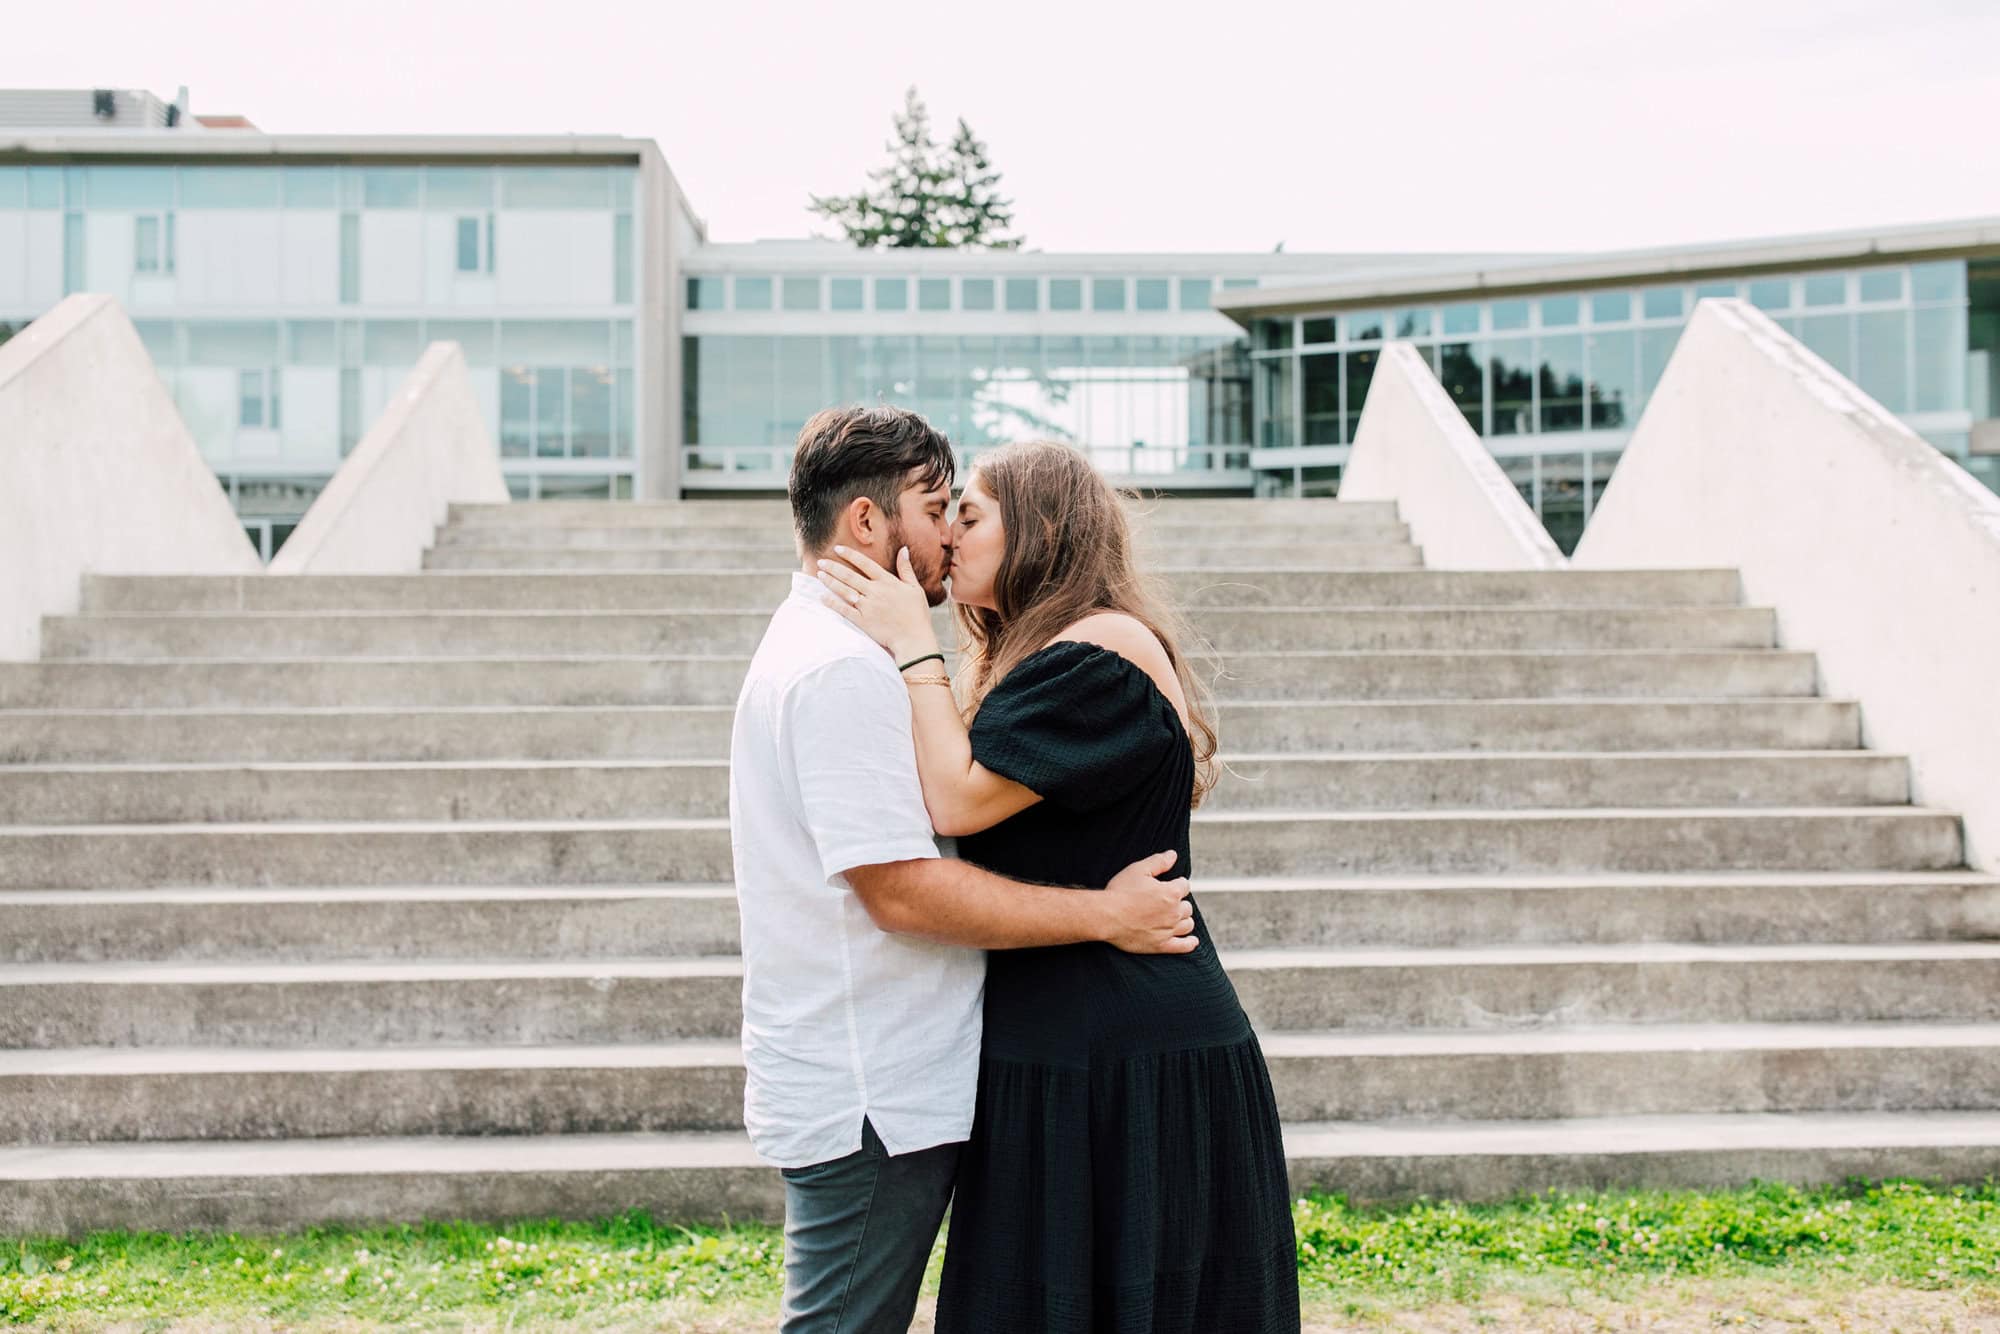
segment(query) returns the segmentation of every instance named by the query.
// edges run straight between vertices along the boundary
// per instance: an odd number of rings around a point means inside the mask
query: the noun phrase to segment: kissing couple
[[[877,406],[821,411],[800,432],[788,482],[801,563],[754,656],[735,709],[729,812],[742,930],[745,1123],[759,1156],[782,1170],[786,1200],[783,1330],[791,1334],[900,1334],[908,1328],[946,1205],[952,1210],[935,1326],[941,1334],[1117,1331],[1121,1334],[1290,1334],[1300,1328],[1294,1240],[1280,1124],[1264,1057],[1190,894],[1190,813],[1213,784],[1216,738],[1203,692],[1174,638],[1174,618],[1137,572],[1124,505],[1082,454],[1063,443],[1015,444],[980,457],[953,511],[954,453],[945,437],[914,412]],[[956,684],[933,624],[949,579],[959,657]]]

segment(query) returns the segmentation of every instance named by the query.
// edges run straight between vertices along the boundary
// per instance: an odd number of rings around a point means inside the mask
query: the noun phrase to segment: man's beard
[[[937,558],[926,558],[912,547],[910,554],[914,574],[925,591],[929,604],[934,607],[941,605],[948,596],[943,582],[945,575],[941,550]],[[895,552],[909,545],[900,523],[890,526],[891,550],[890,564],[894,573]]]

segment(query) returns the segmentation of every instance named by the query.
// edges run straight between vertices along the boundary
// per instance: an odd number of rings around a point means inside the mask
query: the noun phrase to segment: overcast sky
[[[1620,248],[2000,214],[2000,3],[1989,0],[1453,0],[1286,3],[846,3],[466,3],[461,0],[340,0],[336,3],[93,0],[62,5],[14,2],[0,24],[0,87],[191,87],[195,112],[241,112],[271,132],[607,132],[657,139],[717,241],[811,234],[806,193],[851,191],[877,162],[905,85],[916,83],[943,131],[962,115],[988,143],[1032,248],[1085,251],[1552,249]]]

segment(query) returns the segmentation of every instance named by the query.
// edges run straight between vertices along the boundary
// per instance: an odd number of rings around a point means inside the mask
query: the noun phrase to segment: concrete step
[[[545,501],[502,504],[451,504],[446,521],[452,525],[488,525],[508,529],[526,526],[577,526],[581,527],[728,524],[751,522],[790,525],[791,509],[783,499],[702,499],[690,501],[637,501],[633,502]],[[1276,517],[1297,519],[1394,521],[1398,514],[1394,502],[1349,502],[1317,497],[1285,500],[1137,498],[1126,507],[1136,523],[1154,519],[1207,522]]]
[[[1752,1180],[1815,1184],[1907,1177],[1947,1183],[1984,1181],[2000,1171],[2000,1115],[1983,1112],[1848,1112],[1579,1118],[1546,1121],[1303,1123],[1285,1128],[1292,1190],[1320,1189],[1344,1194],[1356,1202],[1431,1197],[1496,1201],[1541,1191],[1625,1188],[1732,1189]]]
[[[782,1220],[784,1187],[777,1172],[760,1164],[741,1133],[498,1137],[20,1146],[0,1149],[0,1234],[81,1236],[95,1229],[270,1232],[315,1225],[385,1223],[434,1219],[597,1218],[636,1209],[674,1220]]]
[[[617,1045],[331,1048],[94,1048],[0,1051],[0,1144],[741,1131],[744,1065],[734,1040]],[[1632,1025],[1522,1032],[1264,1033],[1261,1038],[1284,1121],[1481,1120],[1734,1113],[1983,1111],[2000,1103],[2000,1024],[1730,1024]]]
[[[733,955],[739,951],[738,908],[733,885],[626,884],[570,886],[414,886],[0,891],[0,913],[9,928],[0,939],[0,962],[174,961],[251,962],[344,960],[665,958]],[[1940,901],[1926,909],[1943,930],[1952,917],[1940,886]]]
[[[731,720],[734,686],[718,677],[712,691],[688,692],[715,702],[700,705],[64,710],[0,710],[0,764],[281,762],[567,760],[726,758]],[[1361,701],[1321,703],[1272,700],[1223,703],[1216,716],[1225,744],[1244,753],[1458,751],[1490,747],[1518,751],[1811,750],[1850,749],[1859,745],[1859,709],[1852,701],[1810,699]]]
[[[350,656],[464,657],[588,653],[748,654],[754,650],[770,620],[769,608],[729,610],[621,612],[521,611],[121,613],[43,618],[44,659]],[[1775,646],[1775,617],[1771,609],[1742,607],[1442,608],[1345,608],[1336,616],[1318,608],[1197,609],[1189,616],[1194,629],[1224,656],[1275,650],[1688,649],[1761,649]]]
[[[2000,1105],[2000,1024],[1719,1023],[1626,1025],[1510,1032],[1269,1033],[1261,1039],[1285,1122],[1420,1120],[1535,1120],[1582,1117],[1701,1114],[1960,1111],[1993,1113]],[[408,1133],[448,1133],[442,1128]]]
[[[664,524],[647,526],[518,526],[497,534],[491,525],[439,527],[435,532],[434,548],[507,546],[522,549],[660,548],[709,545],[789,551],[796,548],[791,525],[756,524],[687,526]],[[1168,554],[1184,546],[1235,546],[1253,550],[1338,543],[1403,544],[1410,542],[1409,526],[1395,520],[1343,515],[1323,520],[1305,521],[1266,517],[1249,520],[1198,522],[1151,520],[1136,525],[1132,537],[1140,551]]]
[[[1210,811],[1333,810],[1559,809],[1597,807],[1900,805],[1910,801],[1908,758],[1868,751],[1741,751],[1397,753],[1393,754],[1225,753],[1223,774],[1203,807]],[[0,784],[0,813],[7,809],[5,786]],[[88,803],[75,803],[70,809],[89,810]]]
[[[71,660],[0,664],[0,714],[9,709],[90,709],[290,706],[312,707],[457,704],[472,700],[487,705],[733,704],[748,662],[747,655],[634,654],[488,658]],[[1814,695],[1817,685],[1815,656],[1797,651],[1752,649],[1707,651],[1596,650],[1427,652],[1281,652],[1191,657],[1205,677],[1226,670],[1214,688],[1224,699],[1516,699],[1602,697],[1742,698]]]
[[[23,765],[0,767],[0,824],[85,824],[375,820],[568,820],[728,816],[728,764],[722,760],[636,760],[606,761],[349,762],[345,763]]]
[[[447,507],[447,524],[488,524],[504,530],[525,526],[611,526],[620,524],[651,525],[670,522],[691,526],[707,524],[727,525],[754,521],[788,527],[792,512],[786,499],[742,499],[716,498],[685,501],[545,501],[487,504],[454,502]]]
[[[776,1172],[758,1165],[742,1135],[662,1134],[35,1145],[0,1149],[0,1230],[13,1235],[80,1235],[103,1229],[274,1232],[306,1226],[459,1219],[500,1222],[523,1218],[598,1217],[638,1208],[664,1218],[779,1221],[783,1188]],[[1751,1178],[1811,1184],[1902,1176],[1972,1183],[2000,1173],[2000,1116],[1982,1112],[1832,1112],[1575,1118],[1548,1121],[1303,1123],[1286,1128],[1291,1188],[1336,1191],[1358,1202],[1428,1195],[1493,1201],[1549,1188],[1731,1187]]]
[[[1196,815],[1193,836],[1194,874],[1226,877],[1513,872],[1792,870],[1956,870],[1965,864],[1958,816],[1914,806],[1744,809],[1618,809],[1359,813],[1234,812]],[[0,825],[0,888],[73,889],[217,886],[575,884],[722,882],[733,874],[726,820],[416,821],[304,824]]]
[[[727,757],[732,708],[720,702],[702,706],[652,705],[516,707],[207,709],[0,711],[0,763],[85,763],[342,762],[359,755],[375,762],[535,760],[713,760]]]
[[[1626,807],[1566,811],[1338,813],[1232,812],[1196,816],[1193,841],[1195,872],[1234,877],[1405,872],[1465,874],[1503,869],[1514,872],[1761,870],[1947,870],[1964,866],[1958,816],[1916,807],[1646,810]]]
[[[82,613],[227,611],[620,610],[770,607],[780,602],[790,588],[790,569],[782,565],[767,570],[532,573],[449,572],[407,575],[239,576],[83,576]],[[1603,605],[1734,606],[1741,602],[1738,576],[1730,570],[1650,571],[1310,571],[1282,570],[1161,570],[1154,573],[1182,606]]]
[[[746,568],[787,568],[796,560],[793,547],[774,543],[752,547],[704,545],[547,549],[519,548],[496,536],[490,545],[442,545],[427,552],[422,563],[427,571],[480,570],[551,571],[574,570],[734,570]],[[1144,568],[1172,566],[1207,569],[1282,568],[1310,571],[1418,568],[1424,563],[1419,548],[1405,543],[1361,543],[1317,542],[1256,549],[1234,543],[1184,544],[1162,553],[1147,545],[1139,550]]]
[[[0,823],[28,824],[390,820],[627,819],[728,816],[728,765],[723,760],[325,762],[26,765],[0,766]],[[1554,752],[1367,754],[1226,754],[1224,772],[1204,808],[1210,810],[1382,810],[1717,806],[1901,805],[1910,801],[1907,757],[1860,751],[1595,753]]]
[[[548,1045],[731,1039],[740,1026],[741,964],[735,958],[259,963],[56,963],[0,966],[0,1048],[227,1046]],[[2000,942],[1905,942],[1892,944],[1502,946],[1454,949],[1370,948],[1225,951],[1224,960],[1246,1012],[1262,1031],[1488,1030],[1663,1023],[1992,1023],[2000,1020]]]
[[[1971,872],[1740,872],[1243,878],[1197,875],[1196,891],[1210,934],[1224,948],[1393,946],[1454,947],[1505,944],[1610,944],[1652,941],[1789,944],[2000,938],[2000,879]],[[9,929],[0,939],[0,962],[546,959],[733,955],[739,950],[736,896],[731,886],[629,884],[580,886],[412,886],[0,891],[0,911]]]

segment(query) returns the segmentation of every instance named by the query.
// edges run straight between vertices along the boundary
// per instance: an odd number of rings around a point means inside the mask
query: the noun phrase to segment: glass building
[[[1195,491],[1248,491],[1252,433],[1250,345],[1241,328],[1214,310],[1216,297],[1310,274],[1351,273],[1382,265],[1381,257],[1194,255],[1075,256],[1031,253],[858,252],[843,244],[823,241],[704,246],[688,256],[683,280],[682,351],[684,487],[766,490],[781,484],[791,444],[806,418],[829,403],[893,403],[920,411],[948,433],[966,460],[1009,439],[1052,438],[1076,444],[1118,481]]]
[[[644,371],[675,344],[663,279],[646,303],[648,269],[671,267],[673,246],[695,244],[699,231],[686,212],[651,143],[625,140],[445,140],[274,138],[252,132],[163,130],[142,134],[51,135],[30,152],[0,152],[0,339],[74,292],[109,293],[127,310],[200,448],[268,556],[377,417],[430,341],[452,339],[463,347],[475,393],[493,429],[516,496],[632,497],[647,463],[671,459],[663,385]]]
[[[2000,223],[1970,224],[1614,255],[1191,255],[857,250],[832,240],[713,244],[654,143],[613,137],[288,136],[165,124],[136,130],[16,129],[0,152],[0,341],[74,291],[110,293],[130,314],[201,449],[267,554],[275,549],[432,340],[459,342],[515,496],[613,498],[782,492],[792,440],[807,417],[828,404],[893,402],[925,413],[971,458],[1009,439],[1052,438],[1076,443],[1118,482],[1191,493],[1333,494],[1385,340],[1411,340],[1561,543],[1573,546],[1697,301],[1717,294],[1747,298],[1997,490],[2000,481]]]
[[[1252,336],[1254,471],[1260,494],[1333,494],[1354,436],[1383,341],[1405,339],[1419,348],[1460,410],[1566,551],[1574,547],[1698,300],[1738,297],[1757,307],[1989,486],[2000,491],[2000,226],[1970,225],[1538,264],[1511,283],[1508,268],[1463,275],[1233,294],[1223,303]]]

